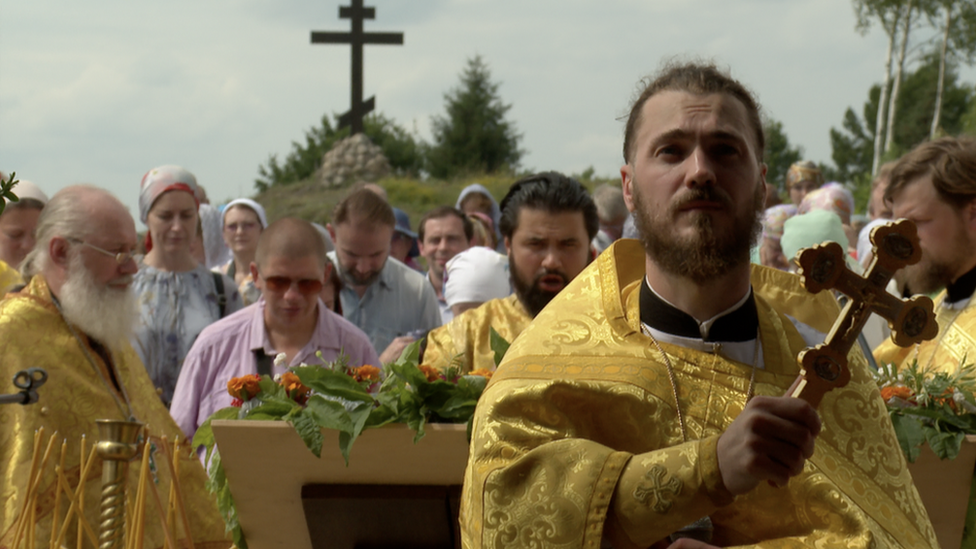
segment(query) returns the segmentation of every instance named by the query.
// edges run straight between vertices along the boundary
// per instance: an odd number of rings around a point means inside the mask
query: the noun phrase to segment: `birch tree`
[[[917,0],[907,0],[895,9],[902,11],[900,16],[902,29],[900,35],[899,53],[892,84],[892,89],[888,99],[887,114],[888,118],[886,126],[884,145],[884,153],[890,152],[894,141],[894,126],[897,119],[897,109],[898,95],[900,90],[909,40],[913,22],[918,13],[918,5]],[[878,166],[876,164],[871,175],[876,175]]]
[[[881,93],[880,104],[875,121],[874,141],[872,167],[872,175],[876,174],[881,162],[883,150],[883,139],[888,101],[888,97],[891,84],[891,71],[893,52],[896,43],[898,24],[901,13],[898,0],[854,0],[853,4],[857,20],[856,29],[863,34],[867,33],[874,22],[878,22],[888,38],[883,77],[881,84]]]
[[[976,60],[976,4],[970,1],[944,0],[935,0],[934,5],[935,11],[929,16],[933,26],[941,29],[940,63],[936,91],[936,100],[934,114],[930,131],[930,138],[934,139],[939,131],[941,120],[945,82],[946,65],[950,57],[959,57],[971,66]]]

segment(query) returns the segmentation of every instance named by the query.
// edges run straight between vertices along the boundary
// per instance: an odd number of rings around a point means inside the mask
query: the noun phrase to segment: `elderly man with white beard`
[[[11,546],[26,493],[35,431],[43,426],[47,433],[57,432],[72,448],[62,466],[72,485],[79,481],[78,443],[83,435],[90,441],[98,440],[96,419],[133,420],[148,426],[150,436],[160,445],[162,435],[174,441],[183,435],[155,393],[155,389],[129,341],[135,321],[135,307],[130,285],[137,268],[133,256],[137,243],[134,221],[122,203],[107,191],[88,185],[64,188],[52,198],[38,220],[36,244],[21,266],[28,285],[19,292],[9,294],[0,304],[0,383],[7,383],[17,371],[36,366],[47,370],[48,382],[39,390],[40,400],[31,406],[6,406],[0,424],[0,498],[7,504],[0,508],[0,546]],[[223,525],[214,502],[205,489],[205,473],[195,456],[186,455],[178,468],[193,539],[197,547],[228,547]],[[49,543],[54,487],[44,483],[37,498],[38,541],[43,546]],[[146,521],[145,543],[153,548],[163,545],[164,535],[158,521]],[[101,486],[99,475],[90,475],[84,483],[86,502],[98,502]],[[130,463],[130,490],[134,490],[139,474],[139,462]],[[84,507],[90,524],[97,524],[98,504]],[[162,480],[168,483],[168,473],[161,467]],[[0,392],[10,392],[1,384]]]

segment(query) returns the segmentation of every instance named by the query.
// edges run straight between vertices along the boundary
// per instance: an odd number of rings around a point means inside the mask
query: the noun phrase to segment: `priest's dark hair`
[[[583,214],[586,230],[591,241],[597,233],[599,222],[595,203],[587,190],[577,180],[559,173],[551,171],[536,174],[520,179],[513,184],[500,204],[501,214],[499,225],[503,237],[510,239],[517,228],[521,209],[527,208],[547,211],[551,213],[574,212],[578,211]]]
[[[642,108],[649,98],[663,91],[678,91],[697,95],[726,94],[738,100],[745,108],[748,120],[756,139],[756,153],[759,163],[763,163],[764,139],[759,105],[752,94],[745,86],[711,63],[697,62],[681,63],[673,61],[667,63],[655,78],[642,80],[639,94],[631,107],[626,124],[623,152],[625,162],[632,162],[635,154],[636,136],[642,120]]]

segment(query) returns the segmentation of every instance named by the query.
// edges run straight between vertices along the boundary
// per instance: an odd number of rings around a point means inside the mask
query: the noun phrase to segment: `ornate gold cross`
[[[850,297],[823,344],[803,350],[798,357],[801,366],[800,374],[786,394],[802,399],[817,407],[826,391],[846,385],[850,379],[847,356],[871,313],[876,313],[888,320],[894,343],[903,347],[934,338],[938,332],[932,300],[926,296],[915,296],[908,300],[902,300],[888,293],[885,288],[896,271],[919,261],[922,254],[915,225],[904,219],[873,228],[871,235],[874,257],[863,278],[847,268],[845,261],[846,253],[839,244],[832,242],[802,250],[797,257],[804,286],[811,294],[826,289],[835,289]]]
[[[683,486],[682,481],[673,475],[665,481],[667,474],[667,469],[660,465],[655,465],[644,475],[650,482],[650,486],[638,485],[634,490],[633,495],[641,504],[647,504],[649,499],[653,497],[653,501],[650,506],[653,511],[660,513],[667,513],[674,503],[666,497],[669,493],[675,496],[679,494]]]

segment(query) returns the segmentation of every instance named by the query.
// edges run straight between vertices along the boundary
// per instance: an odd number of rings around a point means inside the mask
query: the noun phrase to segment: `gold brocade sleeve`
[[[635,456],[630,460],[618,482],[613,510],[617,520],[632,541],[640,546],[650,545],[689,524],[732,502],[735,497],[724,487],[717,463],[717,444],[719,435]]]
[[[654,541],[713,510],[725,489],[716,489],[714,471],[703,474],[698,468],[697,451],[710,442],[679,444],[633,457],[635,445],[643,445],[638,433],[645,432],[648,438],[672,437],[670,408],[658,403],[661,417],[639,415],[654,398],[630,387],[611,387],[604,384],[575,381],[503,380],[486,390],[487,411],[476,421],[465,485],[463,528],[465,547],[599,547],[611,499],[622,490],[628,497],[617,498],[655,510],[660,533]],[[660,467],[667,469],[661,479],[656,476]],[[658,493],[657,483],[666,486]]]
[[[423,358],[423,364],[434,367],[443,371],[452,366],[459,367],[463,374],[478,369],[494,370],[496,365],[494,355],[490,342],[490,332],[492,328],[510,344],[532,320],[514,294],[505,298],[488,301],[477,308],[465,312],[444,325],[431,331],[428,335],[427,345]]]

